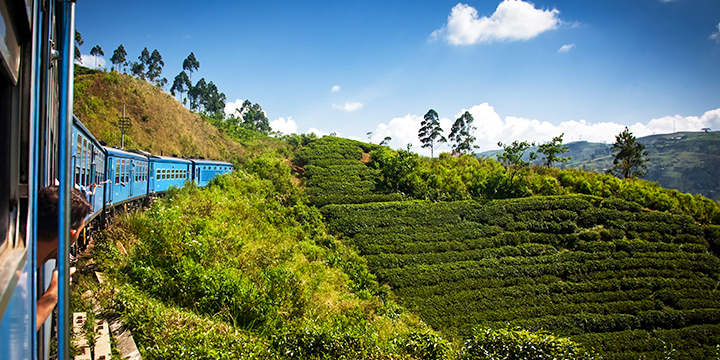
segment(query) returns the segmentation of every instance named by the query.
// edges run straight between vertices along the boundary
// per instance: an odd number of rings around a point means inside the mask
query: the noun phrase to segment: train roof
[[[203,165],[226,165],[233,166],[233,164],[228,162],[214,160],[196,159],[192,159],[192,161],[198,164]]]
[[[189,164],[192,162],[188,159],[176,157],[160,156],[156,155],[152,155],[151,157],[152,161],[166,162],[185,163]]]
[[[100,144],[99,142],[94,136],[84,125],[74,114],[73,117],[73,121],[74,125],[75,125],[82,130],[82,132],[96,144],[98,145]]]
[[[126,151],[112,147],[110,147],[104,146],[103,148],[107,153],[109,155],[119,156],[127,158],[132,158],[137,159],[148,160],[147,156],[146,156],[132,152]]]

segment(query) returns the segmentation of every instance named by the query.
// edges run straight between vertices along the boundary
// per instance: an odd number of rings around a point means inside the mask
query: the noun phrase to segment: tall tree
[[[429,148],[431,152],[431,158],[434,158],[434,150],[442,143],[446,143],[447,139],[442,134],[443,130],[440,126],[439,117],[438,113],[434,109],[430,109],[424,116],[424,119],[421,123],[421,127],[419,131],[418,136],[423,145],[422,148]]]
[[[152,82],[157,78],[160,77],[164,63],[161,55],[156,48],[149,57],[146,62],[148,67],[146,75],[148,79]],[[155,85],[160,85],[157,81]]]
[[[199,69],[200,65],[199,61],[195,58],[195,56],[193,52],[191,52],[188,56],[183,62],[183,70],[190,72],[190,78],[189,76],[190,80],[193,72]]]
[[[131,63],[131,71],[133,75],[137,77],[142,79],[146,79],[146,74],[145,70],[150,61],[150,53],[146,47],[145,47],[138,58],[139,61]]]
[[[97,69],[97,57],[100,56],[104,56],[104,53],[102,49],[99,45],[95,45],[91,50],[90,54],[95,57],[95,69]]]
[[[177,91],[180,95],[180,101],[184,104],[183,98],[183,94],[189,90],[192,86],[187,74],[185,71],[182,71],[175,77],[173,85],[170,90],[172,95],[175,96]]]
[[[203,101],[205,97],[207,90],[207,83],[203,77],[196,84],[196,85],[190,88],[188,92],[188,98],[190,101],[190,106],[191,110],[196,110],[201,111],[205,109],[200,107],[203,106]]]
[[[476,129],[472,124],[474,120],[471,114],[467,111],[456,120],[451,129],[451,132],[449,136],[449,140],[455,143],[452,148],[453,152],[460,153],[470,153],[475,148],[479,148],[473,144],[477,138],[473,135]]]
[[[559,154],[565,153],[569,151],[569,147],[564,145],[563,144],[563,139],[564,133],[559,136],[553,138],[552,141],[538,146],[538,153],[544,155],[543,164],[547,167],[551,167],[554,162],[566,163],[572,158],[571,156],[563,158],[556,156]]]
[[[74,58],[78,63],[82,64],[82,57],[79,48],[81,46],[85,43],[80,32],[76,30],[75,31],[75,35]]]
[[[224,118],[224,110],[226,97],[224,93],[219,92],[217,86],[211,81],[207,86],[204,97],[203,102],[206,114],[207,114],[216,118]],[[269,121],[268,123],[268,133],[269,131]]]
[[[268,120],[264,112],[259,104],[251,104],[250,100],[245,100],[240,110],[238,110],[242,116],[243,120],[243,127],[260,132],[264,134],[268,134],[271,130]]]
[[[115,51],[114,49],[113,55],[110,60],[113,65],[113,69],[119,72],[121,67],[126,61],[127,52],[122,44],[121,43]]]
[[[529,164],[537,158],[537,154],[533,150],[529,154],[529,158],[526,162],[524,158],[525,153],[530,147],[535,146],[535,143],[529,143],[526,141],[521,141],[515,140],[513,143],[508,145],[498,142],[498,146],[503,148],[502,152],[495,157],[502,163],[510,174],[510,185],[512,186],[515,175],[521,170],[529,166]]]
[[[616,136],[616,140],[612,147],[612,153],[614,157],[613,162],[614,166],[606,172],[621,178],[640,178],[645,176],[647,167],[645,163],[649,161],[647,152],[644,145],[636,141],[635,136],[625,127],[624,131]]]

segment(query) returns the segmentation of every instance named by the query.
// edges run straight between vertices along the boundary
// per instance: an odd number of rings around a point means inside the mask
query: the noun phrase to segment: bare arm
[[[56,268],[53,272],[49,286],[47,290],[37,302],[36,321],[37,319],[36,330],[40,329],[52,312],[56,305],[58,300],[58,271]],[[72,266],[69,270],[69,275],[72,276],[76,270]]]

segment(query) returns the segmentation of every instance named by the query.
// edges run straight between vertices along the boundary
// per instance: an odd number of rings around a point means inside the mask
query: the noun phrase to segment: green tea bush
[[[472,338],[465,342],[461,359],[489,359],[510,359],[517,360],[524,359],[528,360],[535,359],[592,359],[599,358],[596,354],[587,350],[579,344],[571,340],[559,337],[543,331],[531,332],[517,328],[483,329],[478,328],[473,331]]]

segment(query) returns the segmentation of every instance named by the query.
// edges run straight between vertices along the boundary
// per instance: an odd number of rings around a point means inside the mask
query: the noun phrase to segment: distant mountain
[[[663,187],[693,194],[700,194],[713,200],[720,201],[720,132],[681,132],[670,134],[654,135],[638,138],[639,142],[645,145],[650,159],[645,180],[657,182]],[[572,160],[560,167],[580,168],[591,171],[603,172],[612,166],[611,144],[595,143],[584,141],[567,143],[571,150],[563,156],[572,156]],[[493,150],[479,153],[480,157],[495,157],[501,150]]]

